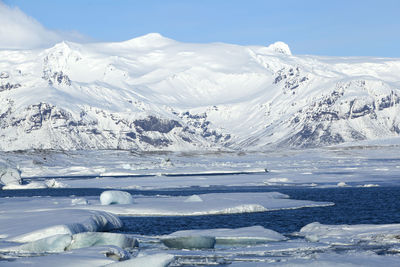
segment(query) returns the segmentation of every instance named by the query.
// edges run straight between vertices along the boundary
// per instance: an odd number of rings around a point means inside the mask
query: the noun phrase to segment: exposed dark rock
[[[359,141],[364,140],[367,138],[364,135],[359,132],[354,130],[355,131],[351,131],[351,136],[353,139]]]
[[[135,126],[143,130],[144,131],[156,131],[162,133],[168,133],[173,129],[176,127],[182,127],[182,126],[178,121],[174,120],[160,119],[156,117],[152,116],[149,116],[148,118],[140,120],[136,120],[133,122]]]
[[[192,140],[190,138],[183,136],[181,136],[181,139],[186,142],[191,143],[192,143]]]
[[[286,90],[294,90],[300,86],[300,85],[308,80],[308,77],[305,76],[301,77],[300,67],[295,67],[297,68],[289,68],[291,69],[287,70],[284,68],[278,71],[276,76],[274,80],[274,84],[277,84],[283,81],[285,82],[284,85],[283,89]]]
[[[22,86],[18,83],[14,84],[12,84],[8,82],[6,84],[0,85],[0,92],[2,91],[14,89],[21,87]]]
[[[57,72],[52,72],[48,70],[46,71],[44,71],[43,76],[42,78],[48,81],[49,85],[57,84],[60,85],[65,85],[69,86],[71,85],[71,81],[69,77],[61,71]]]
[[[154,139],[147,136],[141,135],[139,138],[139,140],[146,143],[151,145],[155,147],[165,147],[172,143],[171,142],[171,141],[167,139],[163,138],[158,138]]]
[[[136,134],[133,132],[129,132],[125,134],[127,135],[126,136],[132,139],[136,139]]]

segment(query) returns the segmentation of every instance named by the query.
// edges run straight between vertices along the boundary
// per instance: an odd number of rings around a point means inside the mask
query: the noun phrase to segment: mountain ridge
[[[270,147],[291,147],[295,148],[323,146],[355,141],[399,137],[400,130],[400,59],[390,58],[344,58],[292,55],[288,46],[281,42],[266,46],[243,46],[219,43],[205,44],[181,43],[154,33],[119,43],[101,43],[83,44],[63,42],[47,49],[25,50],[0,50],[0,150],[48,149],[122,149],[145,150],[191,150],[226,149],[255,150]]]

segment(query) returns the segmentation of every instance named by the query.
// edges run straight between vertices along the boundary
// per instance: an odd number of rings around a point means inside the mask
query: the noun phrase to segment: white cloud
[[[25,14],[17,7],[10,7],[1,2],[0,3],[0,49],[24,49],[46,47],[52,46],[56,43],[64,40],[75,41],[87,41],[88,38],[76,32],[67,32],[53,31],[46,28],[33,18]]]

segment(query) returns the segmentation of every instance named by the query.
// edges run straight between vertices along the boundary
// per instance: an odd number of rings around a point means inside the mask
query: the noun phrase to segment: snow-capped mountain
[[[328,145],[359,140],[368,140],[400,136],[400,59],[382,58],[342,58],[292,55],[288,46],[280,41],[267,47],[257,46],[242,46],[219,43],[205,44],[180,43],[157,34],[149,34],[126,42],[82,44],[63,42],[48,49],[38,50],[0,50],[0,150],[44,149],[127,149],[152,150],[241,149],[262,149],[270,146],[303,147]]]

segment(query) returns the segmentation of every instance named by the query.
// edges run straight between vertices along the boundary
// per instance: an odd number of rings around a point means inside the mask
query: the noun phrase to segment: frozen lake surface
[[[0,190],[0,261],[3,266],[55,266],[103,266],[119,259],[166,263],[171,262],[170,266],[263,266],[267,263],[280,266],[397,266],[400,261],[400,160],[397,147],[367,148],[349,148],[257,154],[149,154],[139,155],[121,151],[84,152],[8,153],[1,155],[22,169],[23,185],[11,185]],[[132,195],[133,203],[101,206],[100,194],[106,190],[122,190]],[[139,247],[119,248],[119,244],[125,244],[126,237],[138,241]],[[86,235],[86,231],[110,231],[118,236]],[[75,248],[74,239],[91,246]],[[53,244],[60,250],[55,253],[45,244]],[[205,247],[194,249],[181,249],[186,246]],[[49,239],[40,240],[41,235]]]

